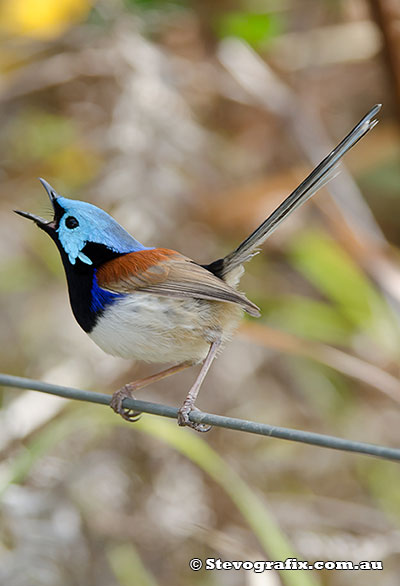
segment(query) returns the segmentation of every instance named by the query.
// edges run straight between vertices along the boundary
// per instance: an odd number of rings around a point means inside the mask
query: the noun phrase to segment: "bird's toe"
[[[123,402],[125,398],[133,398],[132,391],[129,384],[117,390],[112,396],[110,403],[111,408],[125,420],[131,422],[136,422],[141,417],[141,413],[130,408],[123,407]]]
[[[211,430],[212,426],[204,424],[191,421],[189,417],[192,410],[201,411],[196,407],[188,407],[184,405],[178,410],[178,426],[186,426],[191,428],[199,432],[203,433],[207,432]]]

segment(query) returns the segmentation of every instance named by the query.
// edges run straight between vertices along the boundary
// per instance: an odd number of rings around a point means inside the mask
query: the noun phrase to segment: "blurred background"
[[[259,224],[376,102],[383,102],[379,125],[347,155],[340,176],[277,231],[247,268],[241,287],[262,309],[262,319],[248,319],[213,367],[200,394],[199,407],[211,412],[398,447],[400,442],[399,344],[400,340],[400,139],[400,2],[391,0],[228,0],[198,2],[187,0],[3,0],[0,5],[1,67],[0,336],[2,372],[110,393],[125,383],[157,369],[104,355],[79,329],[70,311],[63,269],[56,249],[47,236],[11,212],[15,208],[50,215],[48,200],[36,177],[44,177],[63,195],[88,201],[106,209],[144,244],[174,248],[204,264],[230,251]],[[330,571],[306,573],[192,572],[187,564],[192,557],[233,559],[384,560],[379,585],[397,585],[400,571],[400,471],[397,463],[217,429],[203,437],[158,417],[144,415],[138,424],[129,425],[106,408],[13,389],[3,389],[0,428],[0,582],[9,586],[266,585],[338,586],[377,584],[377,572]],[[139,392],[137,397],[179,406],[196,373],[193,369]]]

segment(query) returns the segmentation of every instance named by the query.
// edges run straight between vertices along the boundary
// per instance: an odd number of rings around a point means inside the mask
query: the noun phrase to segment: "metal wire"
[[[199,423],[276,438],[288,440],[326,448],[369,455],[388,460],[400,461],[400,449],[384,446],[349,440],[333,436],[293,429],[274,426],[268,424],[217,415],[199,411],[193,411],[190,415],[190,420]],[[38,391],[70,399],[108,405],[111,399],[110,395],[51,384],[35,380],[0,373],[0,386],[27,389]],[[173,407],[134,399],[124,399],[123,406],[137,411],[177,419],[178,409]]]

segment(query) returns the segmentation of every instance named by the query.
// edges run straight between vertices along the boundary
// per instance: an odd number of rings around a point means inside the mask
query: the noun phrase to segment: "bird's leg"
[[[159,381],[192,365],[190,362],[184,362],[152,375],[134,381],[125,385],[114,393],[111,398],[110,405],[114,411],[127,421],[134,422],[138,420],[140,416],[140,412],[135,411],[131,409],[122,407],[122,403],[125,398],[133,398],[133,392],[155,382]]]
[[[190,412],[195,409],[194,405],[201,386],[208,371],[216,355],[221,342],[220,339],[211,343],[210,348],[201,368],[198,376],[188,393],[178,413],[178,424],[181,426],[188,426],[200,432],[206,432],[210,430],[211,426],[193,422],[189,418]]]

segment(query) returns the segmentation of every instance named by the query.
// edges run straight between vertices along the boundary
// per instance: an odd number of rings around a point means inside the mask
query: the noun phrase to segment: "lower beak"
[[[34,221],[39,227],[47,226],[51,227],[52,221],[47,221],[39,216],[36,215],[31,213],[18,210],[14,210],[14,212],[21,216],[29,219]]]
[[[54,219],[49,221],[44,219],[41,217],[31,213],[18,210],[14,210],[14,212],[21,216],[29,219],[35,222],[39,227],[44,228],[51,228],[55,229],[56,227]],[[38,179],[42,184],[46,191],[52,204],[54,209],[57,198],[59,197],[57,193],[51,186],[48,182],[41,178]]]

